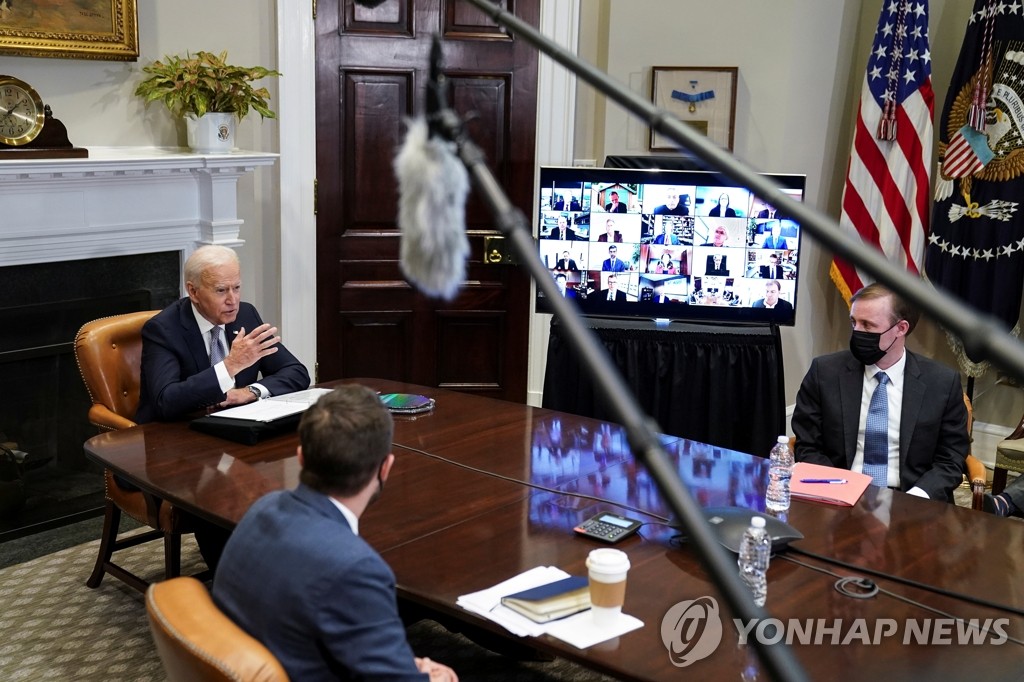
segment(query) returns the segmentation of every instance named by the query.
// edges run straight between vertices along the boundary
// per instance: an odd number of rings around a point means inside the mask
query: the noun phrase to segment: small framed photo
[[[739,67],[674,67],[654,66],[652,70],[651,90],[652,100],[655,105],[672,113],[681,121],[692,126],[718,144],[731,151],[734,141],[736,93]],[[678,147],[668,138],[651,129],[649,147],[651,151],[678,151]]]

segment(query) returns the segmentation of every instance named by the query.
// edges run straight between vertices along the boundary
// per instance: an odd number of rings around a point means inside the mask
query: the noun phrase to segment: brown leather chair
[[[146,607],[152,634],[169,682],[287,682],[288,677],[280,663],[266,647],[241,629],[218,609],[204,585],[194,578],[180,577],[151,585],[146,593]]]
[[[983,463],[970,452],[973,448],[973,408],[971,400],[965,392],[964,400],[967,411],[967,430],[971,443],[965,462],[966,474],[972,493],[972,509],[982,511],[987,475],[986,469]]]
[[[146,311],[106,317],[89,322],[80,329],[75,338],[75,353],[80,372],[92,401],[88,414],[88,419],[102,431],[126,429],[136,425],[133,419],[139,401],[142,342],[141,331],[143,324],[160,311]],[[143,593],[149,585],[146,581],[112,561],[113,552],[152,540],[164,539],[165,577],[170,578],[180,575],[181,532],[188,532],[174,507],[136,490],[129,490],[120,486],[110,470],[105,470],[105,514],[99,554],[93,571],[86,583],[90,588],[97,588],[107,572]],[[154,530],[121,539],[117,538],[122,512]]]

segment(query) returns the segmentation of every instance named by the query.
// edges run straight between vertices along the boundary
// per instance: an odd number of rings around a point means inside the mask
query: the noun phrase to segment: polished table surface
[[[751,648],[738,645],[731,614],[688,545],[663,521],[671,515],[644,467],[633,460],[622,427],[586,418],[454,392],[374,379],[356,380],[383,392],[423,393],[437,399],[432,413],[395,417],[395,466],[382,496],[361,518],[360,533],[379,550],[397,574],[399,597],[514,639],[501,628],[456,606],[457,596],[482,589],[538,565],[557,566],[573,574],[584,574],[586,554],[600,544],[574,535],[571,528],[602,510],[648,521],[639,534],[618,544],[631,560],[625,611],[643,620],[645,627],[584,651],[545,635],[528,643],[623,679],[675,680],[691,672],[703,679],[768,679]],[[897,622],[898,633],[870,646],[854,635],[851,643],[792,644],[798,659],[812,679],[1019,679],[1024,648],[1016,643],[971,645],[903,643],[907,622],[940,618],[1007,619],[1003,629],[1011,638],[1024,639],[1024,617],[964,600],[963,595],[1024,609],[1024,585],[1016,573],[1024,556],[1024,524],[888,490],[870,488],[855,507],[847,508],[795,500],[787,519],[806,536],[771,562],[766,610],[776,619],[843,619],[841,639],[860,618],[870,631],[885,618]],[[195,432],[180,424],[153,424],[97,436],[86,443],[86,454],[147,490],[228,528],[235,525],[255,499],[272,490],[294,487],[298,481],[295,433],[247,447]],[[663,442],[682,478],[703,507],[739,506],[763,510],[766,460],[685,439],[665,437]],[[704,596],[716,597],[723,614],[723,639],[712,655],[683,669],[672,665],[661,635],[661,620],[672,605]],[[884,591],[871,599],[852,599],[834,588],[837,577],[869,575],[835,562],[879,572],[870,576]],[[920,583],[916,586],[879,576],[887,574]]]

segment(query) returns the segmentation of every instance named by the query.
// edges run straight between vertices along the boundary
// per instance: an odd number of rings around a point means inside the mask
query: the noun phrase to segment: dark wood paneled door
[[[474,392],[522,402],[526,398],[530,284],[523,268],[483,263],[484,238],[500,234],[484,204],[471,195],[466,214],[471,250],[466,282],[454,302],[435,301],[417,293],[403,278],[399,268],[399,232],[396,225],[398,190],[391,163],[403,139],[406,119],[422,111],[432,35],[439,33],[444,41],[444,67],[453,106],[463,117],[473,115],[467,129],[486,154],[490,166],[513,202],[528,215],[532,215],[536,105],[537,59],[535,50],[507,33],[463,0],[389,0],[373,9],[358,6],[351,0],[318,0],[316,27],[318,212],[317,216],[318,380],[370,376]],[[505,7],[536,26],[540,0],[505,0]]]

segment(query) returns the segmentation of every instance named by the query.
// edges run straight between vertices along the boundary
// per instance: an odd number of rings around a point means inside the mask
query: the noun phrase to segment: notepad
[[[868,475],[838,468],[804,462],[799,462],[794,465],[790,486],[792,497],[844,506],[854,506],[873,479]],[[815,483],[802,483],[802,479],[839,479],[847,481],[841,484]]]
[[[590,608],[590,599],[588,579],[584,576],[570,576],[570,577],[523,591],[501,597],[501,604],[538,623],[542,623],[565,617]]]

